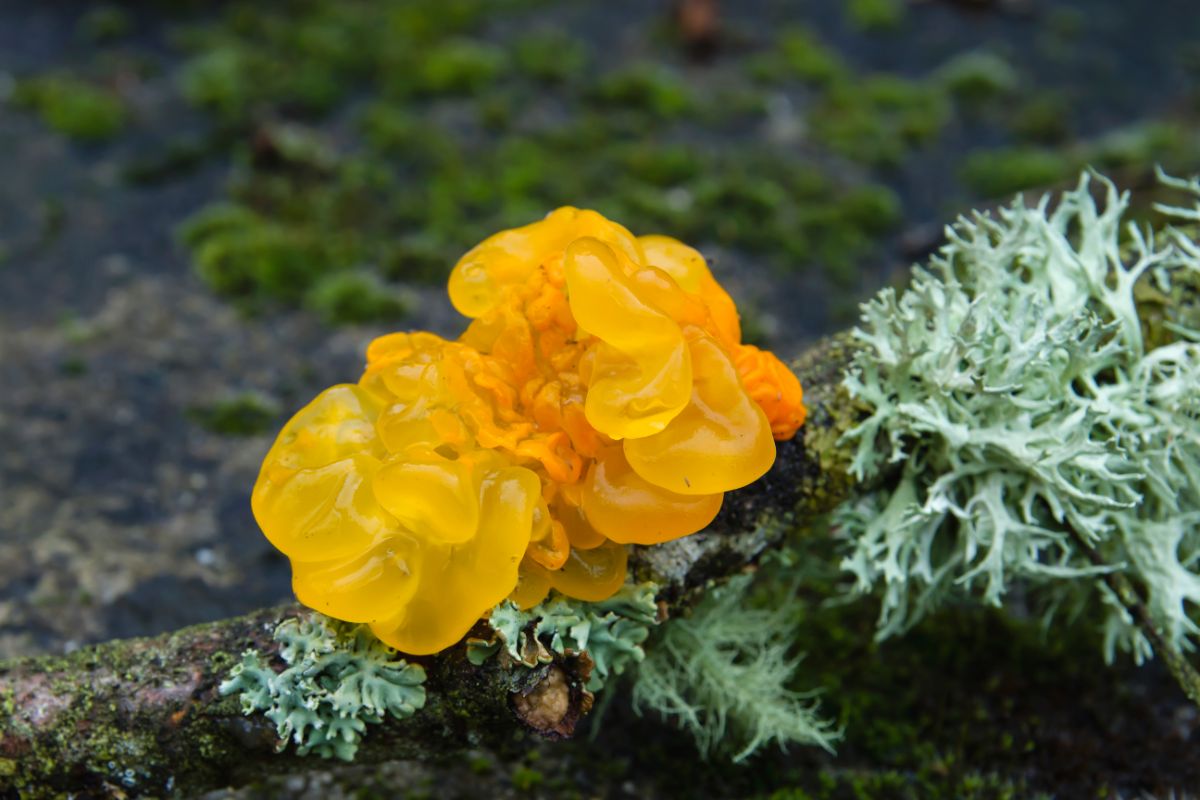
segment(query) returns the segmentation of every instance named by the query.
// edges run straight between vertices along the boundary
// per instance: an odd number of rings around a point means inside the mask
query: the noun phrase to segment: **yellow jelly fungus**
[[[586,418],[596,430],[615,439],[636,438],[659,432],[687,406],[692,386],[692,365],[680,325],[658,307],[643,299],[630,266],[619,262],[617,253],[597,239],[585,238],[574,241],[566,252],[564,263],[570,308],[581,330],[597,338],[585,406]]]
[[[551,589],[582,600],[605,600],[625,582],[628,544],[653,545],[706,528],[719,511],[725,494],[764,475],[775,459],[775,441],[792,438],[805,416],[800,382],[773,354],[742,343],[737,311],[698,251],[665,236],[636,236],[592,211],[563,207],[539,222],[492,236],[464,255],[448,282],[451,302],[473,322],[456,342],[423,332],[386,334],[368,346],[366,369],[358,384],[329,388],[288,422],[265,459],[251,502],[266,537],[292,561],[294,590],[302,603],[339,619],[368,623],[381,639],[406,653],[427,654],[449,647],[506,596],[524,608],[541,601]]]

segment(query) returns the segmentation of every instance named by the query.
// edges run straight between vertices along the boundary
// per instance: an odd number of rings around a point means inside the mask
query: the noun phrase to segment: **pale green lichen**
[[[667,623],[638,670],[633,696],[634,708],[653,710],[692,734],[704,755],[719,749],[732,751],[733,760],[738,763],[772,742],[816,745],[829,750],[840,734],[830,722],[819,717],[813,694],[789,689],[799,658],[789,655],[797,619],[794,583],[771,608],[755,608],[746,601],[752,578],[743,574],[710,591],[689,617],[676,618]]]
[[[835,518],[849,550],[845,562],[862,592],[882,587],[881,638],[904,630],[952,593],[969,593],[997,606],[1017,581],[1052,614],[1104,598],[1107,657],[1119,646],[1140,660],[1151,654],[1150,642],[1099,575],[1120,571],[1141,588],[1154,624],[1173,648],[1191,649],[1199,629],[1192,617],[1200,590],[1200,331],[1174,323],[1167,342],[1146,344],[1133,290],[1148,283],[1168,297],[1174,281],[1193,280],[1200,269],[1200,246],[1179,226],[1200,219],[1200,208],[1156,208],[1158,230],[1125,221],[1130,200],[1105,179],[1084,176],[1076,189],[1030,208],[1018,202],[995,215],[977,214],[947,229],[948,243],[899,295],[888,289],[863,306],[862,326],[854,333],[863,346],[844,385],[871,413],[846,436],[857,449],[851,471],[861,481],[893,468],[899,474],[892,488],[844,505]],[[1200,198],[1200,183],[1163,179],[1172,187]]]
[[[642,646],[657,618],[656,594],[657,586],[651,583],[626,585],[609,599],[597,602],[585,602],[557,595],[525,611],[506,600],[493,609],[489,622],[499,638],[490,642],[478,639],[468,640],[468,655],[473,663],[480,664],[503,646],[513,659],[529,666],[550,662],[555,654],[564,656],[586,652],[594,664],[586,688],[590,691],[599,691],[609,679],[623,673],[627,667],[642,661],[645,656]]]
[[[285,620],[275,629],[274,638],[281,643],[278,654],[288,666],[279,673],[255,649],[247,650],[218,689],[223,696],[239,692],[243,713],[248,715],[260,711],[276,726],[280,751],[292,740],[301,756],[310,753],[352,761],[368,724],[380,723],[388,713],[398,719],[406,718],[425,705],[424,668],[397,657],[396,651],[379,641],[365,625],[346,624],[314,613],[306,618]]]

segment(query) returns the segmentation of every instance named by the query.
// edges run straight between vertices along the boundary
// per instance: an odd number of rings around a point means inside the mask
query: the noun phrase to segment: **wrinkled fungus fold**
[[[553,590],[584,601],[606,600],[626,582],[627,544],[655,545],[703,530],[719,512],[725,492],[753,483],[773,465],[776,441],[791,438],[804,420],[802,390],[796,377],[773,354],[742,343],[737,309],[697,251],[667,236],[637,236],[593,211],[562,207],[537,223],[496,234],[470,250],[455,267],[448,282],[451,302],[472,321],[456,342],[425,332],[388,334],[371,342],[360,382],[328,388],[290,420],[267,455],[253,493],[252,507],[265,536],[292,562],[294,590],[302,603],[335,618],[369,624],[379,639],[409,654],[437,653],[458,640],[505,597],[527,609]]]

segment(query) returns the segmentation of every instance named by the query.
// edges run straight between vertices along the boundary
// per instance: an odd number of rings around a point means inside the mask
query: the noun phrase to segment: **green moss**
[[[557,30],[541,29],[525,34],[516,40],[514,48],[514,64],[521,72],[539,82],[550,84],[564,83],[580,77],[588,62],[587,48],[577,39]]]
[[[801,263],[816,262],[837,285],[852,286],[857,283],[856,259],[870,250],[877,236],[893,227],[900,219],[900,205],[898,197],[886,187],[867,184],[850,189],[823,202],[814,200],[797,205],[794,209],[794,226],[791,235],[784,240],[783,247]]]
[[[416,233],[388,242],[384,248],[380,260],[380,268],[385,277],[396,280],[439,282],[446,279],[452,265],[462,253],[462,244],[444,244],[431,235]]]
[[[309,231],[279,224],[243,206],[221,204],[205,209],[187,221],[181,228],[181,239],[191,252],[199,276],[218,293],[245,298],[273,297],[295,302],[301,300],[319,276],[328,269],[328,254],[323,243]]]
[[[514,789],[518,791],[525,792],[532,791],[541,785],[544,781],[544,775],[539,771],[523,765],[519,765],[514,770],[511,777],[511,781]]]
[[[133,21],[128,11],[117,6],[106,4],[101,4],[89,9],[81,16],[77,25],[77,31],[81,38],[93,42],[106,42],[121,38],[128,34],[133,26]]]
[[[1012,65],[997,54],[986,51],[969,51],[956,56],[939,68],[936,74],[937,80],[958,100],[972,104],[979,104],[1015,93],[1019,85],[1019,76]]]
[[[916,773],[894,770],[859,773],[848,771],[824,770],[817,776],[816,785],[807,790],[796,788],[783,789],[769,795],[763,796],[763,800],[874,800],[879,797],[894,800],[927,800],[934,798],[949,800],[1050,800],[1050,795],[1029,792],[1022,786],[1000,776],[975,774],[947,776],[945,766],[940,764],[929,764]]]
[[[236,158],[227,201],[198,214],[184,227],[184,241],[202,278],[215,290],[254,310],[265,301],[316,308],[330,321],[389,316],[364,268],[388,281],[442,280],[464,249],[498,229],[528,223],[563,203],[593,207],[640,232],[662,231],[699,245],[708,242],[759,253],[786,270],[821,265],[841,286],[854,286],[856,264],[897,221],[890,194],[858,177],[832,180],[828,168],[786,146],[729,147],[705,136],[682,135],[682,119],[704,131],[739,131],[765,113],[765,97],[716,79],[698,94],[679,70],[654,59],[616,65],[599,75],[588,69],[588,46],[551,26],[542,11],[529,11],[504,49],[480,38],[477,28],[500,10],[477,2],[399,2],[365,4],[312,0],[289,19],[254,5],[235,5],[214,22],[192,25],[181,38],[193,56],[179,74],[184,93],[216,119],[223,135],[252,126],[257,135]],[[875,79],[856,83],[838,53],[805,28],[794,28],[765,55],[780,82],[803,80],[819,93],[813,138],[868,163],[890,163],[936,134],[937,91]],[[262,123],[322,112],[350,92],[363,99],[355,121],[362,138],[334,133],[339,150],[296,157],[289,145],[294,126]],[[339,88],[329,93],[299,73],[310,69]],[[527,13],[524,0],[517,0],[503,12]]]
[[[656,187],[669,187],[681,185],[701,175],[704,169],[702,156],[691,146],[680,144],[641,143],[615,149],[614,153],[622,169],[623,175]]]
[[[212,111],[225,120],[237,120],[248,112],[250,106],[260,95],[260,91],[255,85],[254,75],[260,71],[263,61],[240,49],[232,46],[224,46],[202,54],[191,60],[180,72],[180,83],[183,94],[193,104]]]
[[[502,49],[469,39],[462,39],[448,42],[431,50],[420,60],[415,79],[415,90],[437,94],[473,94],[483,91],[497,80],[507,65],[507,57]]]
[[[1087,24],[1087,11],[1081,8],[1061,7],[1048,10],[1045,22],[1046,28],[1055,36],[1063,40],[1075,40],[1085,31]]]
[[[495,4],[484,0],[438,0],[424,3],[409,2],[389,3],[386,9],[386,24],[388,33],[406,41],[426,41],[450,35],[463,33],[471,29],[486,15],[495,8]]]
[[[1018,147],[972,153],[965,161],[961,171],[962,180],[976,193],[985,197],[1002,197],[1022,190],[1049,187],[1070,177],[1077,169],[1076,163],[1068,155],[1052,150],[1028,147]]]
[[[212,672],[217,673],[221,673],[232,667],[239,660],[237,655],[221,650],[212,653],[209,657],[209,666]]]
[[[261,395],[251,392],[244,392],[221,400],[208,406],[197,406],[189,410],[189,416],[204,428],[214,433],[235,436],[253,436],[270,431],[275,425],[280,415],[280,409],[277,403]]]
[[[86,374],[88,370],[88,366],[86,360],[80,356],[70,356],[59,362],[59,370],[61,374],[71,377],[79,377]]]
[[[339,157],[329,139],[314,127],[294,122],[277,122],[261,126],[257,133],[258,142],[257,147],[263,153],[257,157],[265,162],[268,169],[279,169],[283,167],[320,173],[332,173],[339,164]]]
[[[1116,128],[1084,146],[1082,160],[1097,168],[1110,169],[1135,169],[1150,171],[1156,165],[1170,171],[1200,169],[1200,144],[1191,126],[1180,123],[1149,121]]]
[[[897,133],[908,141],[920,144],[928,141],[936,135],[946,120],[947,110],[943,96],[936,86],[891,75],[879,75],[866,79],[859,90],[875,110],[891,119]]]
[[[58,331],[66,343],[76,346],[82,345],[94,340],[97,334],[97,327],[86,324],[74,311],[66,311],[61,314],[56,323]]]
[[[473,773],[479,775],[484,775],[493,772],[496,766],[492,758],[485,754],[474,754],[468,761],[468,769]]]
[[[409,159],[426,159],[435,164],[453,160],[455,153],[452,143],[439,129],[420,116],[396,104],[378,102],[370,105],[363,111],[359,119],[359,125],[370,146],[377,153]]]
[[[753,77],[761,81],[776,82],[792,77],[818,85],[826,85],[848,76],[849,71],[839,53],[823,44],[815,32],[805,27],[791,27],[780,34],[775,48],[772,52],[750,60],[748,66]]]
[[[114,92],[71,77],[61,76],[43,76],[19,82],[12,98],[17,105],[34,110],[49,127],[73,139],[89,142],[107,140],[119,133],[127,120],[124,105]]]
[[[689,85],[674,72],[660,65],[648,63],[641,63],[618,69],[603,76],[596,85],[593,94],[597,102],[606,106],[646,112],[660,119],[675,119],[684,115],[696,106]]]
[[[821,476],[809,501],[813,509],[824,510],[832,508],[840,499],[849,496],[853,485],[849,472],[854,453],[852,448],[841,439],[841,433],[852,428],[857,419],[857,415],[862,409],[844,391],[840,391],[828,408],[833,418],[828,426],[811,426],[804,430],[805,446],[817,454],[822,468]]]
[[[901,219],[901,205],[899,197],[891,190],[882,185],[864,184],[848,190],[829,205],[830,216],[827,222],[832,230],[843,229],[865,240],[857,248],[853,244],[837,253],[825,252],[825,257],[830,260],[848,262],[851,257],[860,253],[868,246],[870,239],[891,229]]]
[[[213,46],[204,47],[180,69],[179,78],[182,94],[193,104],[211,111],[223,122],[231,124],[247,123],[251,117],[275,107],[311,113],[322,113],[332,107],[346,88],[341,74],[320,59],[289,52],[278,52],[264,42],[241,43],[236,40],[219,39]]]
[[[1014,134],[1022,140],[1033,143],[1047,145],[1059,144],[1067,139],[1070,133],[1068,115],[1064,113],[1064,108],[1068,107],[1068,100],[1059,93],[1051,91],[1041,91],[1030,96],[1017,108],[1011,119],[1011,127]]]
[[[882,30],[893,29],[900,26],[905,17],[906,7],[904,0],[848,0],[845,7],[850,20],[854,26],[864,30]]]
[[[814,135],[831,149],[853,160],[883,166],[896,165],[910,148],[931,142],[940,132],[948,117],[948,110],[944,95],[935,85],[911,81],[893,75],[877,75],[855,82],[838,83],[833,87],[819,107],[813,122]]]
[[[476,110],[480,124],[484,129],[498,134],[510,130],[520,118],[519,109],[521,101],[515,94],[503,91],[499,91],[489,94],[477,101]]]
[[[215,151],[215,141],[207,139],[180,138],[166,143],[162,149],[150,148],[134,156],[122,169],[122,177],[130,183],[140,185],[153,185],[184,176],[198,168]]]
[[[365,323],[382,321],[397,323],[405,317],[409,310],[408,305],[394,290],[389,289],[371,274],[359,272],[329,274],[316,283],[306,296],[304,302],[305,306],[319,314],[327,324]]]

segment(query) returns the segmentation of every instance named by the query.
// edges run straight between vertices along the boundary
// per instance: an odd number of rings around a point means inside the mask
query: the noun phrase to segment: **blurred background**
[[[668,233],[701,249],[738,302],[748,339],[791,357],[816,337],[854,323],[857,304],[938,245],[943,225],[971,208],[1007,203],[1017,191],[1064,188],[1089,164],[1133,188],[1149,186],[1155,162],[1178,174],[1200,170],[1200,20],[1193,0],[677,0],[281,0],[277,2],[58,2],[7,0],[0,4],[0,658],[64,650],[115,637],[151,634],[289,599],[289,567],[256,530],[247,499],[262,456],[285,418],[327,384],[358,379],[366,342],[383,331],[421,327],[454,337],[463,326],[445,299],[444,282],[455,259],[482,237],[567,204],[595,208],[639,233]],[[877,661],[870,610],[829,633],[814,663],[837,716],[855,732],[838,760],[816,753],[764,758],[748,771],[712,765],[680,777],[671,758],[693,759],[690,742],[618,709],[610,726],[647,725],[647,747],[601,732],[607,764],[593,765],[586,744],[552,749],[531,745],[520,759],[476,753],[465,763],[297,778],[271,792],[331,797],[335,784],[449,797],[448,776],[462,774],[462,794],[848,797],[854,781],[885,781],[873,796],[924,796],[921,786],[946,785],[952,797],[1019,797],[1049,787],[1060,796],[1132,796],[1153,789],[1175,752],[1160,740],[1137,745],[1137,730],[1192,731],[1166,701],[1145,711],[1145,695],[1171,697],[1154,672],[1096,674],[1094,650],[1070,656],[1071,643],[1027,645],[1045,674],[1019,666],[1017,696],[1032,695],[1034,724],[985,687],[998,663],[985,648],[1012,623],[988,615],[938,621],[968,638],[963,656],[939,651],[945,632],[888,645],[892,674],[846,680]],[[936,716],[932,697],[961,679],[961,700],[978,724]],[[1085,718],[1091,697],[1132,737],[1117,746]],[[1078,769],[1102,753],[1112,774],[1088,777]],[[1069,734],[1057,738],[1040,723],[1057,713]]]

